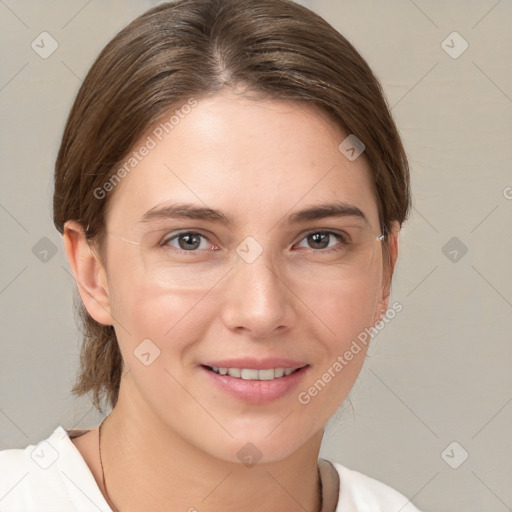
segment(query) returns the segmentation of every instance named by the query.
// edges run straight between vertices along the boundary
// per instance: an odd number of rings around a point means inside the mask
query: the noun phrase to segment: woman
[[[84,336],[80,373],[73,391],[80,396],[90,392],[100,412],[105,403],[113,409],[98,427],[78,432],[58,427],[50,437],[36,446],[0,452],[0,509],[4,511],[219,511],[417,511],[404,495],[367,476],[318,457],[325,424],[347,396],[360,371],[368,345],[359,334],[379,322],[387,311],[392,276],[398,253],[398,236],[410,205],[407,158],[376,78],[358,52],[320,16],[287,0],[184,0],[156,7],[136,19],[104,48],[83,82],[69,116],[56,163],[54,214],[80,294]]]

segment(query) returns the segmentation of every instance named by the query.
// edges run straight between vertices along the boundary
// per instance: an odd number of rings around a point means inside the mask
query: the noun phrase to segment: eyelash
[[[342,249],[342,248],[350,243],[349,237],[332,231],[324,230],[319,230],[315,231],[312,231],[306,234],[299,242],[301,242],[311,235],[316,234],[327,234],[332,235],[341,243],[334,247],[322,249],[310,249],[314,252],[324,254],[334,252]],[[194,231],[183,231],[164,239],[161,244],[164,247],[170,247],[169,242],[178,238],[183,235],[192,235],[201,237],[207,240],[212,245],[217,245],[211,243],[207,236]],[[173,250],[182,253],[197,253],[201,251],[199,249],[189,250],[184,250],[176,247],[172,247]]]

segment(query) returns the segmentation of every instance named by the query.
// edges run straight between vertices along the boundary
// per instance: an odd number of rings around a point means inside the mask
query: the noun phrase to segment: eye
[[[190,252],[196,252],[197,249],[206,249],[210,248],[217,249],[216,245],[211,243],[205,236],[196,232],[186,231],[174,235],[166,239],[162,242],[162,246],[169,246],[179,250]],[[202,240],[208,242],[201,247]],[[172,244],[177,241],[178,246]]]
[[[185,231],[173,235],[164,239],[161,245],[164,247],[171,247],[175,249],[187,252],[199,252],[197,250],[218,249],[217,245],[211,243],[207,237],[199,233],[191,231]],[[310,233],[302,239],[301,243],[306,242],[310,248],[319,250],[315,252],[328,252],[324,249],[335,250],[345,248],[349,243],[346,237],[337,233],[329,231],[316,231]]]
[[[328,231],[316,231],[308,234],[301,242],[304,241],[309,244],[309,247],[315,249],[322,249],[331,248],[337,244],[330,244],[331,241],[337,241],[342,243],[338,243],[339,247],[334,248],[333,250],[340,249],[348,245],[348,240],[343,235],[336,233]]]

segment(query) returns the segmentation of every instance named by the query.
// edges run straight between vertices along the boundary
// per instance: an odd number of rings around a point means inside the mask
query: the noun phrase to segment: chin
[[[242,464],[250,468],[255,464],[270,464],[285,460],[301,449],[309,440],[313,441],[311,433],[306,432],[303,426],[291,421],[287,429],[281,429],[277,426],[284,418],[274,418],[272,429],[268,429],[268,421],[263,425],[255,423],[248,429],[233,431],[228,428],[233,435],[231,439],[224,431],[221,435],[204,437],[199,441],[198,448],[214,457],[229,463]],[[318,448],[320,448],[321,432],[318,441]]]

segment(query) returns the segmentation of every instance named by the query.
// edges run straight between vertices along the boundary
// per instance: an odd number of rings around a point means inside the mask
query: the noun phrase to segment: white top
[[[70,432],[59,425],[50,437],[36,445],[29,445],[24,449],[9,449],[0,451],[0,512],[112,512],[101,492],[89,468],[78,450],[70,439]],[[351,470],[335,462],[330,462],[336,469],[339,476],[340,490],[336,512],[419,512],[417,508],[404,496],[387,485],[356,471]]]

